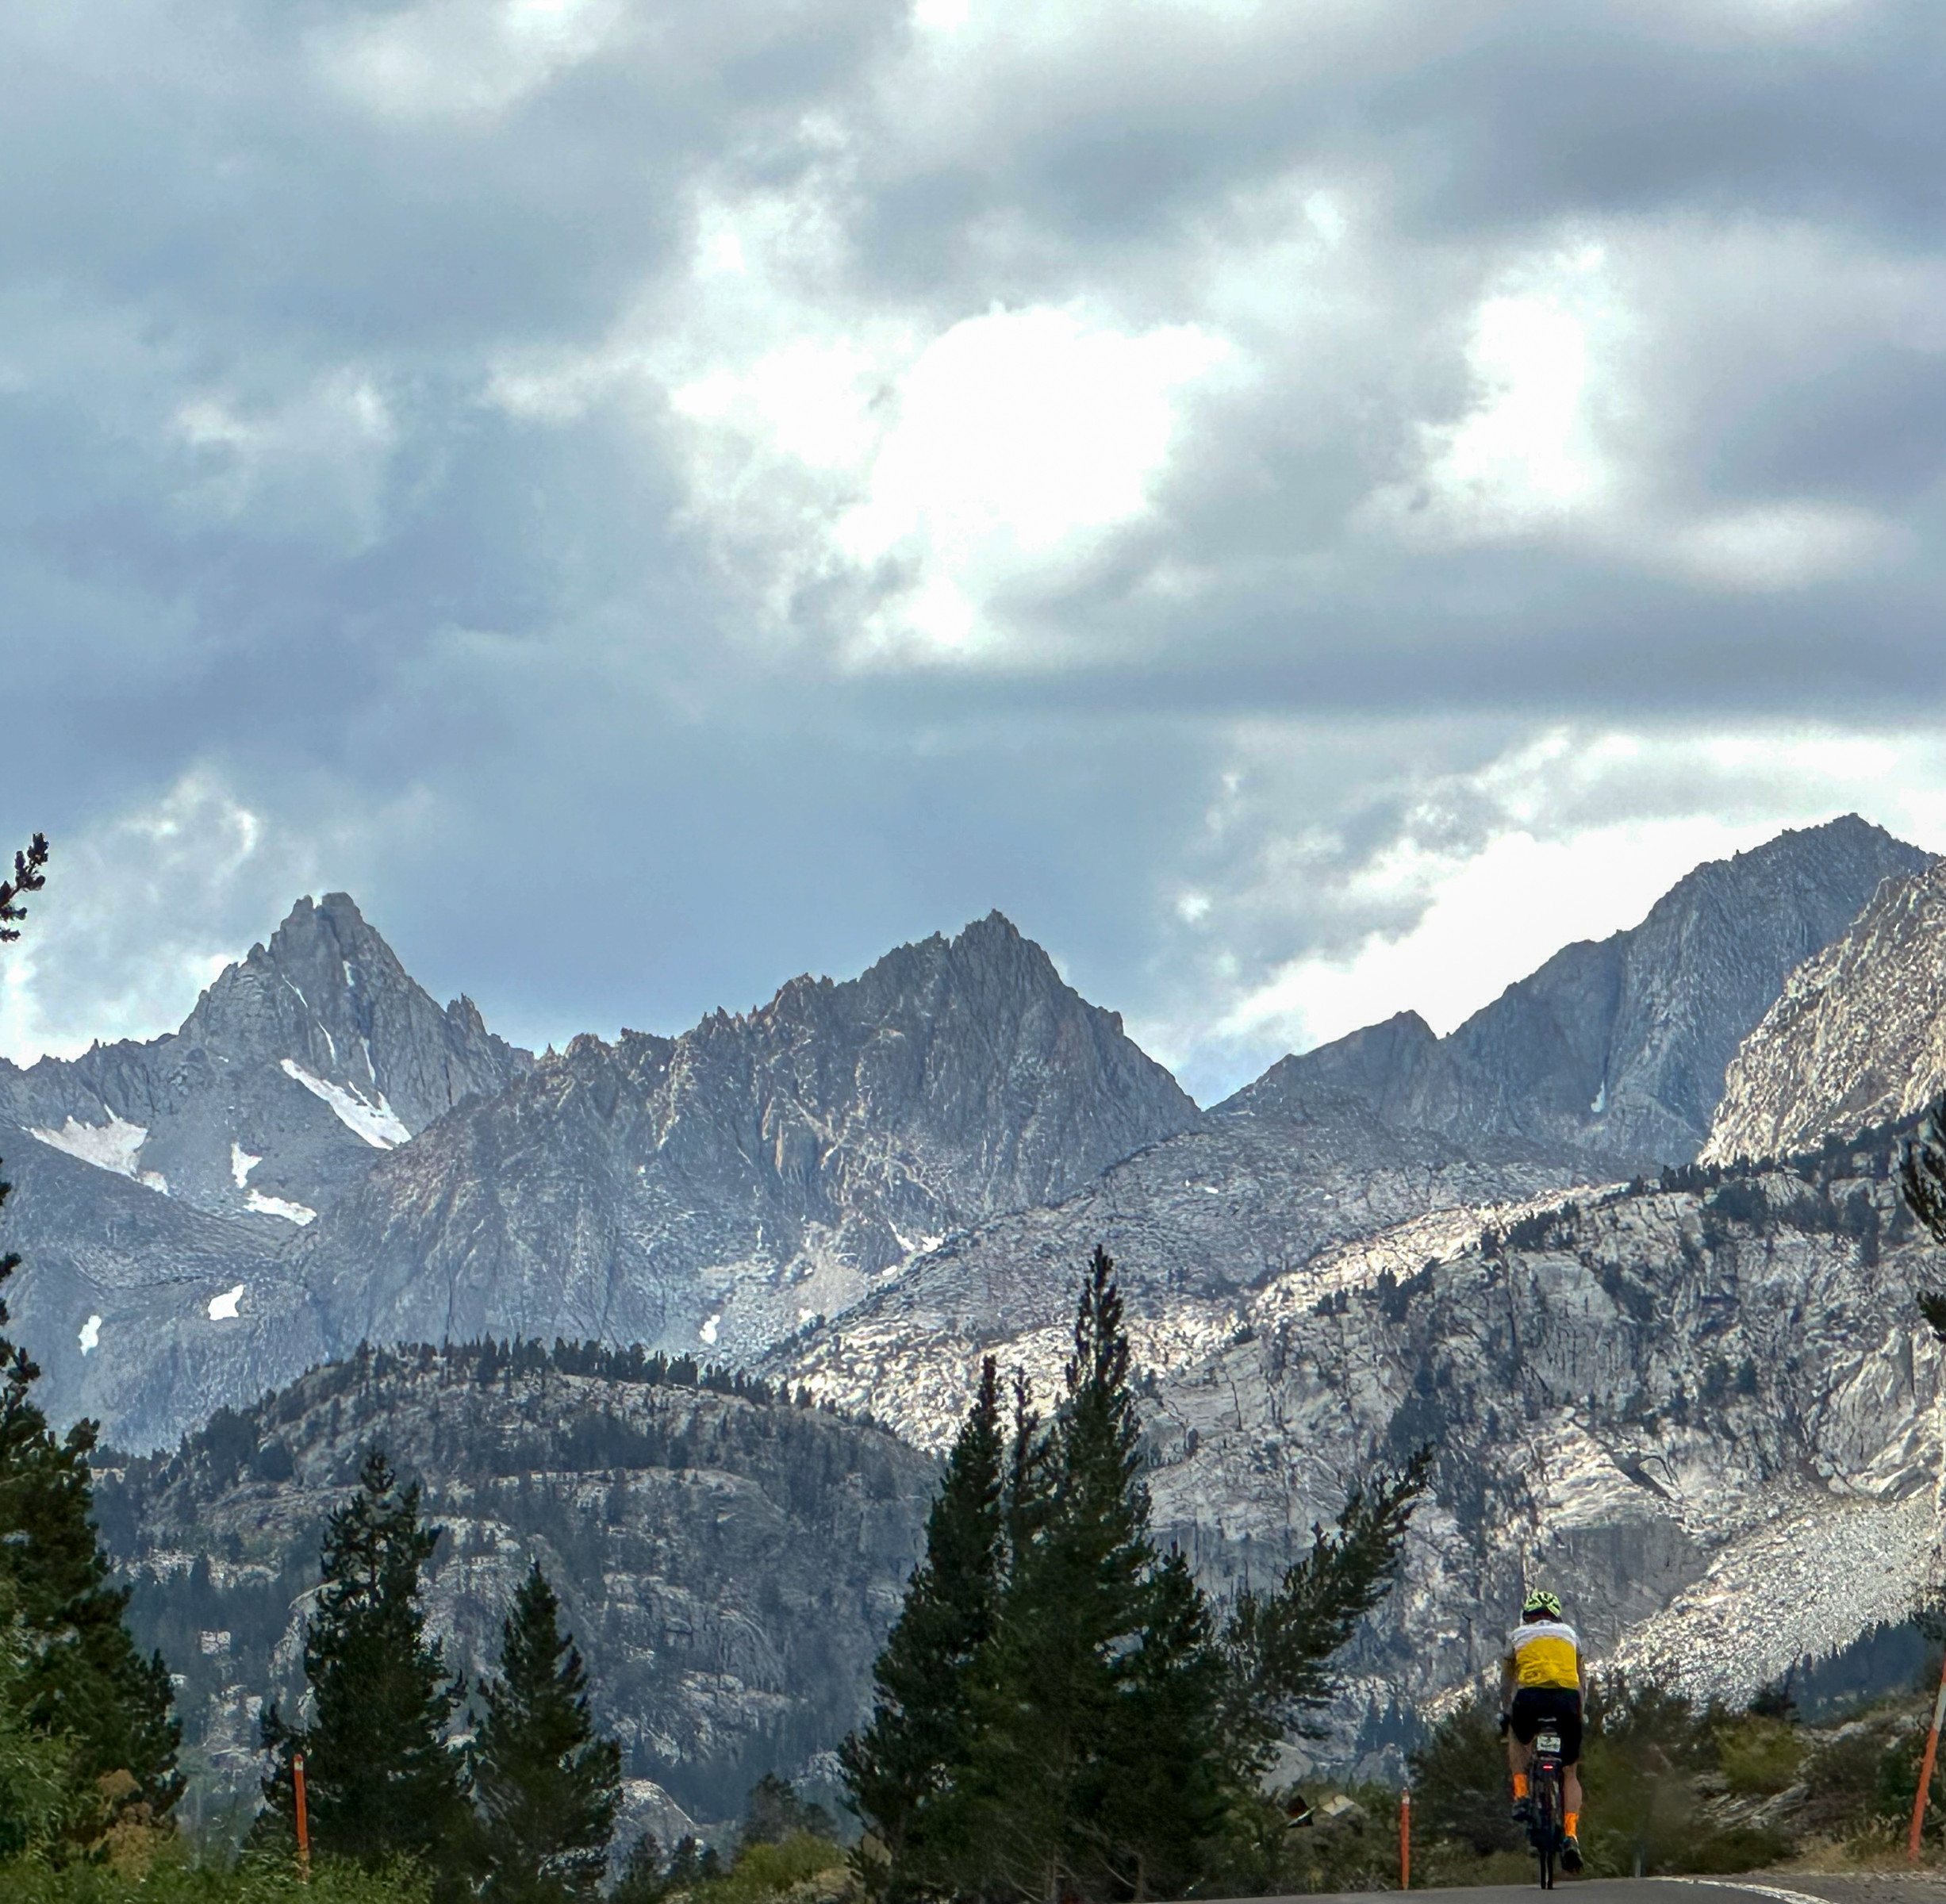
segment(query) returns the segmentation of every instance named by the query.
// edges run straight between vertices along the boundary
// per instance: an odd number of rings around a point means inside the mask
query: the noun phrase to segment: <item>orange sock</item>
[[[1577,1830],[1579,1815],[1577,1812],[1570,1811],[1565,1814],[1565,1835],[1572,1838],[1579,1835]]]
[[[1514,1798],[1518,1800],[1526,1798],[1529,1795],[1529,1779],[1526,1773],[1514,1773],[1513,1776],[1513,1788]]]

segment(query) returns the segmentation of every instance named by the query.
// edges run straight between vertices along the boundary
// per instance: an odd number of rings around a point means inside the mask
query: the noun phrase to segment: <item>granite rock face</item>
[[[1356,1664],[1379,1684],[1426,1695],[1490,1669],[1523,1580],[1543,1580],[1567,1595],[1596,1656],[1625,1665],[1656,1664],[1706,1693],[1742,1695],[1801,1656],[1847,1641],[1875,1619],[1901,1619],[1938,1534],[1940,1353],[1912,1303],[1936,1252],[1903,1211],[1888,1176],[1897,1138],[1884,1134],[1804,1173],[1775,1169],[1681,1188],[1618,1189],[1508,1211],[1455,1248],[1425,1219],[1376,1264],[1370,1244],[1349,1244],[1265,1285],[1245,1303],[1233,1340],[1160,1378],[1152,1405],[1156,1508],[1210,1581],[1263,1578],[1290,1559],[1364,1467],[1430,1443],[1437,1451],[1433,1499],[1416,1518],[1404,1583],[1361,1642]]]
[[[1349,1240],[1380,1238],[1428,1213],[1443,1212],[1441,1234],[1472,1234],[1482,1211],[1516,1200],[1557,1194],[1577,1180],[1575,1165],[1507,1139],[1488,1139],[1470,1154],[1440,1135],[1388,1126],[1355,1098],[1314,1095],[1297,1114],[1239,1109],[1136,1152],[1057,1205],[1011,1212],[946,1238],[843,1312],[816,1319],[771,1351],[762,1367],[847,1408],[867,1410],[926,1446],[943,1447],[964,1413],[984,1354],[1050,1375],[1066,1358],[1079,1277],[1097,1243],[1116,1259],[1142,1365],[1165,1370],[1207,1352],[1243,1325],[1251,1292]]]
[[[1276,1065],[1216,1111],[1299,1109],[1321,1091],[1355,1093],[1390,1123],[1438,1131],[1466,1148],[1495,1134],[1588,1159],[1592,1169],[1621,1177],[1695,1157],[1707,1136],[1729,1060],[1779,995],[1789,973],[1843,935],[1885,879],[1922,870],[1932,858],[1853,815],[1813,828],[1784,833],[1753,850],[1698,867],[1660,899],[1641,924],[1599,942],[1572,943],[1442,1039],[1411,1012]]]
[[[487,1333],[589,1338],[747,1358],[817,1313],[846,1308],[905,1260],[949,1232],[992,1215],[1062,1196],[1132,1150],[1197,1123],[1194,1103],[1123,1035],[1119,1017],[1084,1002],[1061,981],[1045,954],[996,914],[959,934],[899,949],[848,983],[799,978],[747,1017],[718,1013],[676,1039],[626,1032],[614,1046],[585,1036],[501,1098],[470,1107],[384,1161],[298,1250],[293,1261],[336,1353],[363,1340],[435,1340]]]
[[[1779,1156],[1816,1148],[1829,1135],[1841,1136],[1919,1111],[1946,1088],[1946,868],[1936,866],[1887,882],[1844,936],[1792,973],[1781,996],[1735,1055],[1702,1156],[1709,1161]]]
[[[326,1514],[347,1497],[368,1447],[382,1443],[401,1473],[422,1483],[429,1519],[447,1530],[428,1570],[428,1614],[453,1664],[475,1676],[493,1663],[502,1614],[530,1564],[538,1560],[555,1587],[589,1667],[597,1720],[624,1745],[625,1773],[701,1819],[736,1817],[745,1791],[766,1770],[796,1774],[863,1716],[869,1670],[920,1552],[934,1464],[883,1430],[770,1398],[701,1389],[689,1380],[570,1372],[537,1357],[484,1367],[477,1351],[363,1356],[315,1372],[241,1414],[221,1414],[174,1456],[102,1464],[97,1515],[124,1575],[135,1584],[132,1620],[140,1644],[160,1646],[176,1672],[187,1741],[224,1788],[255,1801],[257,1712],[270,1697],[290,1709],[300,1691],[303,1619]]]

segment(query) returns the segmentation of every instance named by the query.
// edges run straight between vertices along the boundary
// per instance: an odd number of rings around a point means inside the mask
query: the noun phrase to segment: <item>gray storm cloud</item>
[[[683,1019],[1001,905],[1188,1068],[1203,1092],[1419,969],[1396,952],[1507,837],[1594,843],[1672,879],[1692,851],[1847,804],[1933,826],[1932,770],[1898,734],[1935,723],[1946,313],[1940,10],[1887,0],[1660,0],[1341,8],[815,4],[796,10],[576,0],[209,9],[124,0],[85,19],[17,9],[1,23],[0,536],[12,821],[73,843],[68,897],[89,933],[13,983],[9,1040],[160,1027],[200,962],[260,935],[305,885],[351,885],[434,986],[473,990],[515,1036]],[[114,868],[140,828],[186,812],[251,816],[255,842],[172,902],[202,917],[156,952],[157,898]],[[1579,789],[1531,750],[1551,733],[1643,737],[1636,765]],[[1727,774],[1710,750],[1737,733],[1771,768]],[[1505,790],[1523,774],[1553,789],[1545,811]]]

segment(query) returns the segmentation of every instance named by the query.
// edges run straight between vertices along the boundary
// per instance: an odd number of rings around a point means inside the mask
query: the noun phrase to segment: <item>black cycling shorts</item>
[[[1523,1744],[1531,1744],[1541,1723],[1551,1723],[1560,1733],[1562,1763],[1566,1766],[1579,1764],[1583,1740],[1582,1698],[1578,1689],[1565,1688],[1522,1687],[1516,1691],[1509,1713],[1513,1735]]]

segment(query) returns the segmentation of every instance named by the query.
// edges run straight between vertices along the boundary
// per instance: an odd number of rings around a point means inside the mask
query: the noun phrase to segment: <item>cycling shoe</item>
[[[1563,1870],[1572,1875],[1579,1872],[1583,1867],[1583,1859],[1577,1837],[1568,1836],[1564,1838],[1560,1853],[1560,1861]]]

